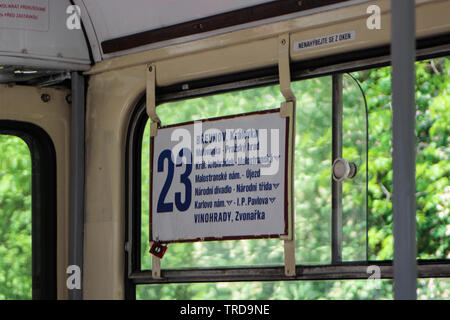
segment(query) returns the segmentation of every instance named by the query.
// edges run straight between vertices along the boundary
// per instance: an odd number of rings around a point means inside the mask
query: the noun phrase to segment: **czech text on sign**
[[[286,152],[288,125],[288,118],[281,118],[278,109],[269,111],[198,121],[191,123],[160,128],[151,143],[151,180],[150,237],[152,241],[165,242],[276,237],[287,234],[286,181]]]
[[[311,39],[299,41],[294,43],[294,51],[298,51],[302,50],[311,49],[324,46],[335,45],[345,42],[355,41],[356,37],[356,31],[348,31],[330,35],[327,35]]]
[[[5,28],[20,29],[40,31],[48,31],[49,25],[48,0],[0,0],[0,28]]]

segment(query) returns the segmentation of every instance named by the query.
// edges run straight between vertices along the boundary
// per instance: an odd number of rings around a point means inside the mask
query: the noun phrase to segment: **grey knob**
[[[357,168],[355,164],[352,162],[348,162],[346,159],[338,158],[333,162],[332,169],[333,179],[338,182],[342,182],[346,179],[351,179],[355,177],[357,172]]]

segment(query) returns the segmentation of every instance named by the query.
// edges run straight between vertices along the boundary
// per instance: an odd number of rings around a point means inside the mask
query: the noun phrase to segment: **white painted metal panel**
[[[156,29],[210,16],[248,7],[271,1],[273,0],[164,0],[132,0],[128,1],[118,0],[82,0],[88,11],[94,25],[95,30],[100,41],[107,40],[144,31]]]
[[[86,70],[90,64],[89,51],[82,29],[68,30],[66,23],[69,16],[66,11],[71,4],[69,0],[0,0],[0,41],[0,64],[31,65],[43,68],[47,67],[53,69],[73,69]]]
[[[5,28],[30,30],[43,31],[48,31],[49,13],[48,0],[24,0],[20,1],[14,0],[0,0],[0,27]]]

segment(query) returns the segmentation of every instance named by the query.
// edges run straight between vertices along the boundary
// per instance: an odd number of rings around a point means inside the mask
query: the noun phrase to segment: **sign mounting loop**
[[[153,64],[147,66],[146,87],[146,110],[149,117],[151,121],[150,126],[150,136],[156,136],[157,130],[161,125],[161,121],[158,116],[156,112],[156,96],[155,92],[156,88],[156,66]]]
[[[286,100],[280,105],[280,116],[288,118],[289,123],[288,142],[288,147],[286,151],[287,165],[287,191],[288,231],[288,235],[280,238],[284,240],[285,270],[286,276],[295,276],[296,272],[295,252],[294,207],[293,199],[294,183],[293,175],[295,142],[295,126],[296,118],[295,114],[296,104],[296,97],[291,87],[290,64],[290,34],[283,34],[278,37],[279,43],[279,54],[278,59],[280,90]]]

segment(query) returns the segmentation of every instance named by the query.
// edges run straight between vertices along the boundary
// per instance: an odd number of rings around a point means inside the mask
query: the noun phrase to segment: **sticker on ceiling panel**
[[[0,28],[20,29],[42,31],[48,31],[49,25],[48,4],[48,0],[0,0]]]
[[[294,43],[294,51],[298,51],[303,50],[316,48],[329,45],[334,45],[355,40],[356,38],[356,31],[347,31],[340,33],[322,36],[306,40],[299,41]]]

